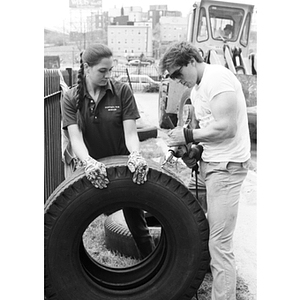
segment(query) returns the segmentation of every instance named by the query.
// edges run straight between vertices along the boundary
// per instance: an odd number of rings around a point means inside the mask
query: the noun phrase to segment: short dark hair
[[[161,75],[162,73],[163,75],[166,70],[168,71],[171,67],[175,67],[177,66],[181,67],[183,66],[187,66],[193,57],[197,62],[201,62],[200,63],[204,61],[201,55],[198,50],[195,46],[188,42],[177,42],[173,44],[166,50],[166,51],[160,61],[159,67],[160,69]]]
[[[233,26],[229,24],[227,24],[224,29],[224,30],[228,30],[233,31]]]

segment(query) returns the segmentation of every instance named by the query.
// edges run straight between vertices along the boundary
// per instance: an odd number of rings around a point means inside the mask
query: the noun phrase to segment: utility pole
[[[86,48],[86,28],[84,27],[86,27],[84,23],[84,25],[83,40],[83,50],[87,49]]]
[[[67,44],[65,42],[65,20],[63,20],[63,45]]]
[[[148,49],[148,26],[146,26],[146,56],[149,56]]]
[[[72,67],[74,70],[74,47],[72,47]]]

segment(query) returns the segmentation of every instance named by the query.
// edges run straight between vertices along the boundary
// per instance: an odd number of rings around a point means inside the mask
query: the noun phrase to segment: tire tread
[[[153,182],[160,182],[164,188],[173,190],[180,195],[181,201],[185,203],[189,210],[193,215],[200,229],[198,238],[202,239],[202,258],[195,276],[189,287],[185,292],[182,300],[190,300],[202,282],[207,271],[207,268],[210,258],[208,247],[208,230],[206,218],[196,199],[183,184],[183,183],[177,176],[170,172],[160,168],[157,164],[149,161],[149,170],[148,177]],[[94,188],[91,184],[85,177],[83,168],[77,170],[74,174],[55,189],[46,202],[44,210],[45,216],[45,240],[49,239],[53,227],[56,221],[59,217],[60,212],[67,209],[69,205],[74,199],[78,193],[83,193],[92,188]],[[121,177],[131,178],[132,174],[126,166],[127,156],[105,158],[105,160],[109,179],[117,179]],[[48,296],[44,299],[58,299],[56,294],[52,287],[50,278],[45,271],[45,294]],[[46,252],[47,243],[44,246]],[[121,233],[127,235],[127,232]]]

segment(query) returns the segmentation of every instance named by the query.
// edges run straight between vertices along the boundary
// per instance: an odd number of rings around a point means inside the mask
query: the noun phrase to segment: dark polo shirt
[[[96,159],[114,155],[128,155],[129,152],[125,144],[125,139],[123,127],[123,120],[136,119],[140,117],[134,97],[128,85],[117,81],[111,78],[106,87],[101,91],[97,105],[84,87],[84,94],[83,113],[85,117],[85,130],[83,135],[84,141],[90,156]],[[62,111],[63,129],[67,130],[68,125],[77,124],[76,109],[76,86],[66,92],[62,102]]]

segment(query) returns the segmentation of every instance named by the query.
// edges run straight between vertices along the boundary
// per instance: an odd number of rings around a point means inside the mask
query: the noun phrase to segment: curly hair
[[[200,63],[204,61],[197,48],[190,43],[180,41],[182,42],[177,42],[171,45],[166,51],[160,61],[159,66],[159,67],[161,74],[164,74],[164,72],[169,70],[170,68],[180,66],[187,66],[193,57],[197,62],[199,62]]]
[[[113,56],[112,52],[106,45],[100,44],[95,44],[88,47],[87,49],[80,53],[80,67],[78,71],[77,82],[76,106],[77,110],[77,123],[80,129],[80,130],[84,131],[84,115],[83,111],[84,91],[84,83],[85,79],[84,68],[84,63],[88,64],[88,66],[92,67],[98,64],[104,58],[109,58]]]

